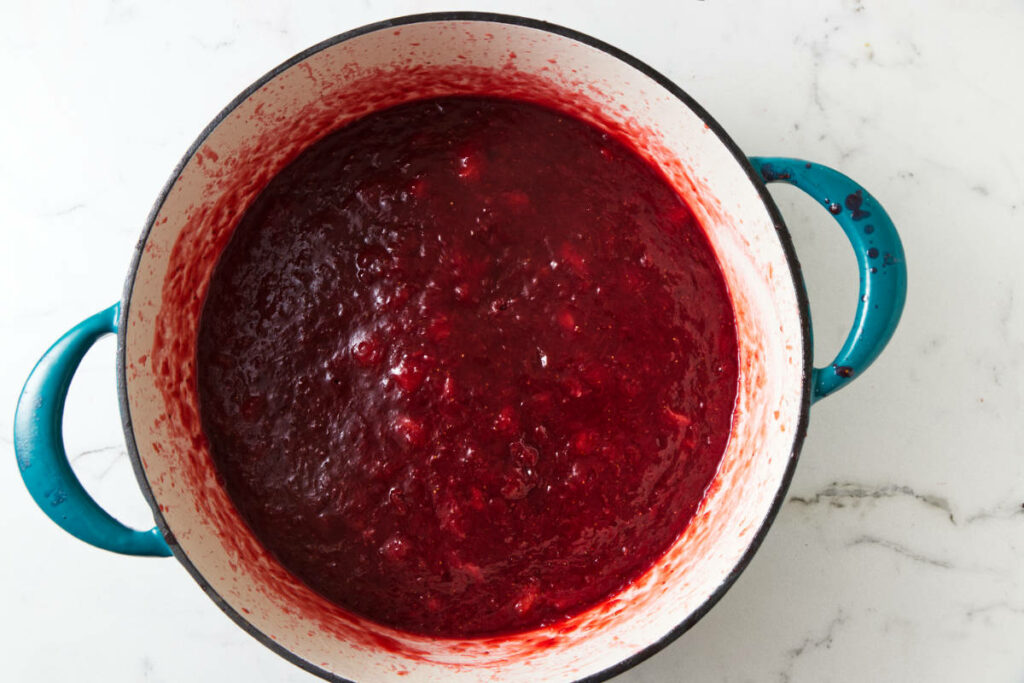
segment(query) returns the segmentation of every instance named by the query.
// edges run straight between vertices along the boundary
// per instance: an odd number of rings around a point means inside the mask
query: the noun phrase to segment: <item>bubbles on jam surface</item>
[[[665,180],[624,144],[588,124],[537,105],[488,98],[448,98],[414,103],[368,116],[315,143],[269,184],[243,218],[215,271],[201,320],[198,344],[200,406],[214,461],[231,497],[258,538],[290,571],[315,590],[354,612],[407,631],[456,637],[513,632],[560,621],[614,594],[648,568],[684,530],[718,465],[729,431],[737,374],[733,315],[725,285],[699,224]]]

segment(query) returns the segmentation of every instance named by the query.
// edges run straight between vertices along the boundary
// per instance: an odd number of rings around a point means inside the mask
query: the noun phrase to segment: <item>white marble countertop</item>
[[[65,534],[34,507],[16,472],[9,434],[19,388],[36,358],[64,329],[118,299],[136,237],[155,197],[180,156],[205,124],[240,90],[271,67],[318,40],[374,20],[432,9],[485,9],[527,15],[577,28],[631,52],[671,77],[709,110],[747,153],[799,156],[835,166],[862,182],[883,202],[903,234],[911,288],[902,325],[880,361],[851,387],[817,405],[789,499],[752,564],[718,606],[683,638],[617,681],[1024,681],[1024,186],[1023,5],[1015,0],[969,3],[947,0],[918,5],[871,0],[751,3],[681,0],[585,3],[581,1],[316,2],[40,3],[7,3],[0,29],[5,98],[0,113],[0,228],[3,238],[0,296],[0,456],[7,461],[0,482],[0,613],[0,680],[23,682],[313,681],[231,624],[175,561],[127,558],[90,548]],[[65,424],[69,452],[86,487],[116,515],[140,527],[152,522],[127,460],[116,411],[113,340],[108,337],[88,356],[72,387]],[[839,347],[856,307],[856,272],[846,241],[827,215],[793,189],[772,187],[795,238],[810,292],[819,364]]]

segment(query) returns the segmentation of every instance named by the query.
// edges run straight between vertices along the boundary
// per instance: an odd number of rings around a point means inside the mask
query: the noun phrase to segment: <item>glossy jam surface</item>
[[[509,100],[467,97],[425,100],[372,114],[316,142],[273,180],[244,216],[217,265],[203,309],[198,340],[199,395],[204,429],[223,485],[257,537],[290,571],[319,593],[356,613],[406,631],[445,636],[476,636],[520,631],[565,619],[615,594],[649,568],[685,529],[717,468],[728,436],[737,382],[737,348],[733,313],[724,281],[700,225],[664,178],[626,145],[579,120],[537,105]]]

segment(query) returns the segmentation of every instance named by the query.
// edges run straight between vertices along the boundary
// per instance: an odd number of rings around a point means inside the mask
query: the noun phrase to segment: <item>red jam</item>
[[[459,96],[419,101],[369,115],[319,140],[272,180],[245,214],[217,265],[203,310],[198,341],[198,383],[203,425],[219,475],[240,513],[266,548],[312,589],[357,614],[414,633],[464,637],[517,632],[563,620],[614,595],[648,569],[686,528],[719,464],[728,436],[737,383],[737,345],[731,301],[711,248],[693,214],[660,173],[623,142],[576,118],[528,102]]]

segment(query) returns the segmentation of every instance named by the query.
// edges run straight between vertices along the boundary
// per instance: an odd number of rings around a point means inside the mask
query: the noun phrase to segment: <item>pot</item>
[[[287,659],[328,680],[480,681],[603,680],[648,657],[688,629],[716,603],[751,559],[783,501],[807,427],[809,406],[858,377],[882,350],[894,331],[905,300],[906,276],[902,246],[888,215],[867,191],[837,171],[793,158],[747,158],[712,117],[673,83],[635,58],[578,32],[523,18],[477,13],[443,13],[405,17],[359,28],[309,48],[273,70],[233,100],[199,136],[164,187],[142,233],[120,302],[75,326],[44,354],[24,385],[15,420],[15,448],[24,482],[42,510],[69,533],[93,545],[127,555],[174,556],[235,623]],[[196,326],[212,269],[242,212],[270,179],[311,142],[361,115],[413,99],[450,94],[493,94],[549,103],[629,140],[663,172],[700,218],[727,281],[736,317],[740,354],[739,386],[732,430],[719,470],[691,524],[657,564],[624,591],[566,622],[512,636],[454,640],[411,635],[353,616],[317,595],[285,571],[251,535],[215,475],[196,405]],[[128,529],[97,506],[74,477],[62,444],[61,417],[70,380],[88,348],[105,334],[116,334],[120,406],[127,446],[141,489],[152,507],[157,526],[147,531]],[[773,181],[794,184],[821,202],[849,238],[858,259],[861,295],[852,330],[835,361],[813,369],[808,302],[791,238],[765,186]]]

